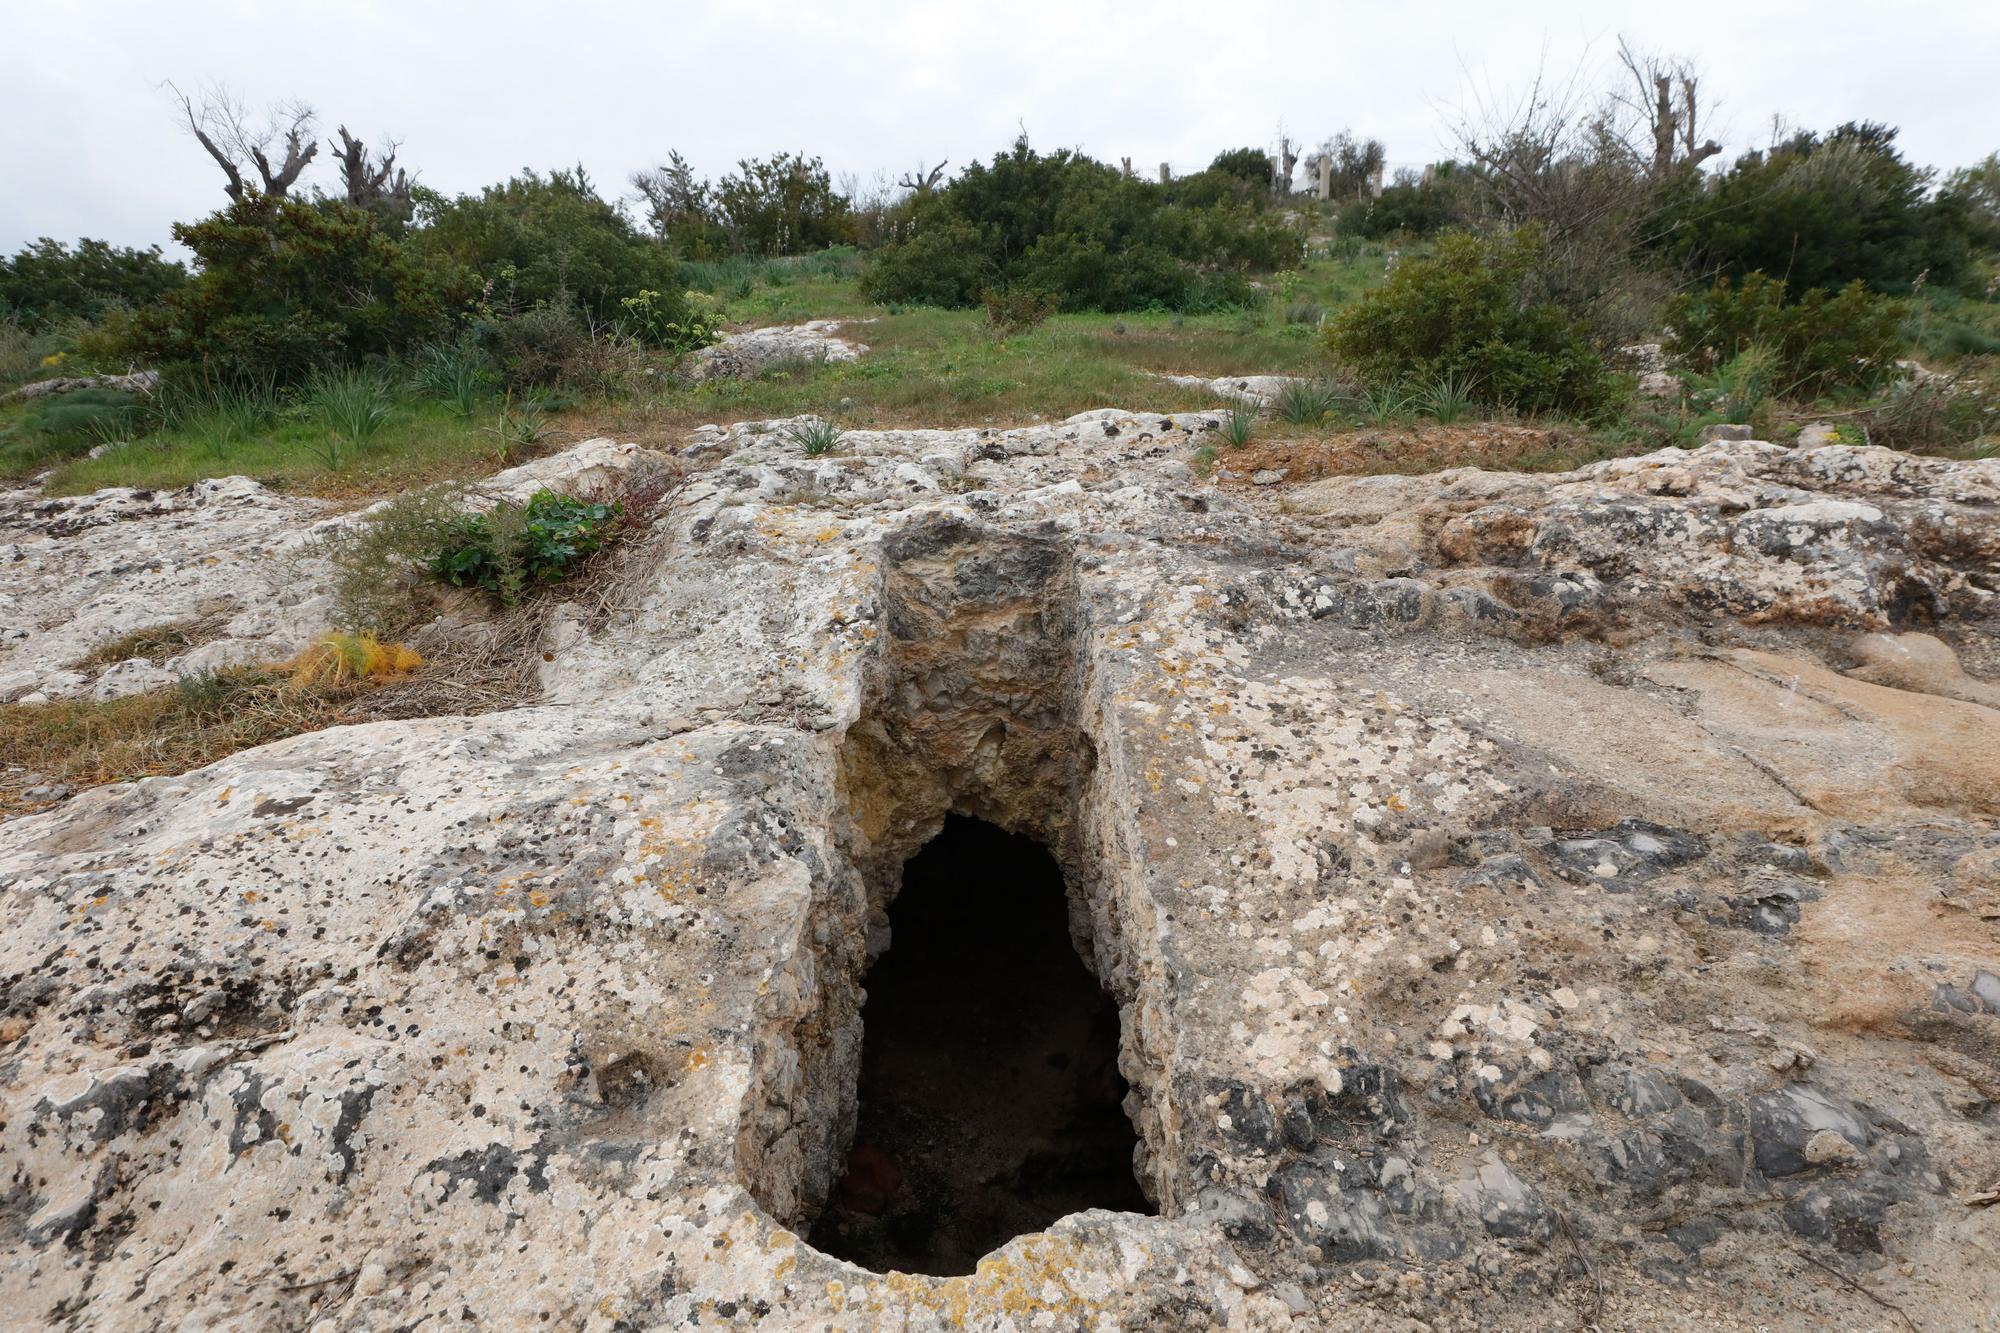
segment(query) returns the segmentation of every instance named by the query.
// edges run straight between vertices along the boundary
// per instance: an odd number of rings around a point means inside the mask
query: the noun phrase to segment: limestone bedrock
[[[172,777],[92,790],[0,831],[0,1292],[10,1319],[34,1326],[385,1329],[448,1321],[498,1328],[1460,1329],[1893,1327],[1877,1296],[1928,1329],[1982,1327],[2000,1293],[2000,713],[1993,708],[2000,564],[2000,464],[1733,440],[1536,477],[1468,470],[1229,489],[1190,467],[1220,416],[1102,411],[1020,431],[850,431],[834,455],[804,459],[774,422],[700,429],[684,445],[688,475],[608,611],[568,621],[536,704],[502,713],[334,727]],[[1074,941],[1119,1005],[1139,1178],[1159,1216],[1087,1211],[1005,1245],[964,1278],[867,1273],[804,1245],[852,1133],[862,980],[903,862],[954,809],[1037,837],[1064,866]],[[174,495],[7,502],[11,669],[50,673],[108,631],[121,549],[194,604],[211,576],[239,600],[238,639],[306,632],[314,586],[272,574],[312,509],[233,478]],[[639,451],[594,441],[593,466],[615,469]]]

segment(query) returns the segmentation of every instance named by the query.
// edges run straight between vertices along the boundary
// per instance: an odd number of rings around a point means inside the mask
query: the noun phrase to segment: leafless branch
[[[896,182],[899,187],[919,193],[928,193],[935,188],[948,163],[948,159],[941,161],[927,172],[923,170],[921,163],[916,171],[906,174]]]

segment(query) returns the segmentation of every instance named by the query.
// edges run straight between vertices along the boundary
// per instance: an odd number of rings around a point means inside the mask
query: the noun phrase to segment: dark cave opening
[[[867,973],[856,1134],[842,1173],[808,1239],[817,1249],[875,1270],[947,1275],[971,1273],[982,1256],[1019,1234],[1038,1231],[1068,1213],[1090,1208],[1152,1212],[1132,1172],[1136,1135],[1121,1106],[1128,1086],[1117,1070],[1119,1011],[1071,946],[1064,881],[1055,859],[1037,842],[955,814],[904,867],[902,887],[890,910],[891,943]]]

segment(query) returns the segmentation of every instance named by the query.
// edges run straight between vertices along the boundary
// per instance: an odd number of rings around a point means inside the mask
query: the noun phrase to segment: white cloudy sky
[[[428,186],[467,191],[520,169],[582,161],[602,185],[620,190],[628,173],[678,148],[706,174],[721,174],[739,157],[791,148],[820,154],[838,175],[991,155],[1025,125],[1037,147],[1079,146],[1097,157],[1198,169],[1221,147],[1270,142],[1280,124],[1310,142],[1344,126],[1385,140],[1392,162],[1420,162],[1447,151],[1446,122],[1481,93],[1520,88],[1541,65],[1564,78],[1608,64],[1621,33],[1643,47],[1698,59],[1730,154],[1765,141],[1773,113],[1812,128],[1864,117],[1901,125],[1906,152],[1921,162],[1959,166],[2000,146],[2000,0],[1906,0],[1893,7],[1842,0],[1572,0],[1542,3],[1131,3],[1067,0],[943,3],[932,0],[625,0],[341,0],[318,3],[240,0],[7,0],[0,57],[0,249],[41,236],[97,235],[125,245],[168,241],[171,221],[196,217],[221,203],[220,175],[176,123],[165,80],[187,88],[221,80],[253,102],[297,96],[368,139],[392,131]]]

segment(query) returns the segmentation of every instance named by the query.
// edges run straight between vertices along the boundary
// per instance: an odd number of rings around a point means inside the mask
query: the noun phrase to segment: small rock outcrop
[[[73,497],[46,497],[33,490],[0,491],[0,703],[85,696],[105,698],[171,683],[175,676],[291,656],[328,628],[333,609],[328,572],[313,556],[314,540],[356,516],[333,514],[323,501],[285,496],[241,476],[204,480],[176,490],[115,488]],[[635,446],[596,438],[488,478],[467,497],[470,503],[525,499],[543,487],[589,490],[623,469],[642,452]],[[214,631],[183,654],[92,667],[83,659],[137,630],[191,619],[209,621]]]
[[[141,370],[123,374],[115,374],[58,377],[32,382],[0,397],[0,402],[12,400],[29,400],[87,389],[103,389],[136,394],[150,394],[159,383],[159,372],[150,370]]]
[[[720,342],[697,351],[692,358],[692,377],[698,381],[732,378],[748,379],[787,363],[843,363],[856,361],[869,351],[867,345],[838,336],[847,322],[836,320],[813,320],[797,324],[750,329],[725,335]]]
[[[1728,440],[1539,477],[1469,469],[1217,490],[1188,466],[1218,417],[1103,411],[1023,430],[849,432],[837,453],[804,459],[772,422],[703,429],[685,444],[689,477],[660,521],[651,572],[544,664],[542,701],[507,712],[332,728],[176,776],[90,791],[0,829],[0,1295],[25,1324],[371,1328],[466,1320],[489,1327],[1515,1329],[1885,1326],[1886,1303],[1926,1328],[1980,1328],[2000,1301],[2000,772],[2000,464]],[[1079,950],[1118,1005],[1138,1180],[1159,1215],[1087,1211],[1005,1245],[963,1278],[869,1273],[804,1244],[851,1135],[862,976],[901,864],[955,810],[1037,838],[1062,862]],[[113,625],[88,549],[236,589],[246,615],[309,618],[256,581],[310,511],[264,514],[239,482],[182,499],[105,494],[9,520],[12,659],[36,670]]]

